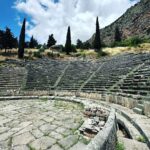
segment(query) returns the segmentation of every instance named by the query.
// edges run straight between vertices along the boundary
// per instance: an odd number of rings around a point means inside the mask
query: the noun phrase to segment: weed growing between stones
[[[12,138],[11,136],[8,142],[8,146],[11,147],[12,145]]]
[[[80,136],[80,141],[86,145],[88,145],[89,144],[91,140],[82,136]]]
[[[43,102],[47,102],[48,100],[48,98],[41,98],[42,103]]]
[[[137,137],[137,141],[144,143],[146,143],[146,139],[142,136],[138,136],[140,137]]]
[[[54,103],[54,107],[60,108],[64,107],[63,108],[71,110],[73,109],[82,110],[83,109],[83,105],[81,104],[80,104],[69,102],[62,101],[56,100]]]
[[[28,146],[30,150],[37,150],[34,148],[30,146],[32,145],[27,144],[27,146]]]
[[[125,150],[124,144],[120,142],[117,142],[116,146],[116,150]]]

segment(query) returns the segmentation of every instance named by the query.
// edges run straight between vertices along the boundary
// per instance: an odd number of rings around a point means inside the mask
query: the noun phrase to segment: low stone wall
[[[64,96],[73,96],[82,97],[90,99],[95,99],[105,101],[112,103],[118,104],[131,109],[135,107],[137,105],[138,101],[138,100],[128,97],[126,97],[115,95],[109,94],[105,93],[107,94],[90,93],[82,93],[84,92],[76,93],[69,92],[59,91],[61,92],[57,92],[56,91],[57,95]]]
[[[94,99],[98,100],[105,101],[112,103],[118,104],[125,107],[132,109],[136,106],[137,106],[139,100],[137,98],[127,97],[119,95],[103,93],[104,94],[92,93],[82,93],[84,92],[77,93],[73,92],[75,93],[63,91],[59,91],[55,92],[56,95],[65,96],[70,96],[83,97],[89,99]],[[144,101],[143,99],[144,105],[144,114],[149,117],[150,117],[150,102],[148,101]]]
[[[106,123],[104,128],[102,129],[104,130],[101,130],[89,144],[86,149],[87,150],[115,150],[116,143],[117,139],[116,126],[117,123],[116,122],[115,110],[112,109],[110,113],[109,117]]]

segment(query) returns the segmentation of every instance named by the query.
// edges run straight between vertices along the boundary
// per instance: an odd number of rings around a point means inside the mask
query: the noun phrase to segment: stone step
[[[128,150],[149,150],[148,146],[144,143],[139,142],[135,140],[122,137],[120,137],[118,138],[119,142],[123,143],[125,149]]]
[[[143,114],[143,110],[139,108],[135,107],[134,109],[133,107],[133,111],[138,114],[142,115]]]
[[[144,109],[144,105],[142,104],[138,104],[136,107],[142,110]]]
[[[16,89],[20,88],[20,86],[18,87],[14,87],[16,86],[12,87],[7,86],[5,87],[0,87],[0,90],[4,90],[11,89]]]
[[[25,100],[38,99],[40,97],[36,96],[7,96],[9,97],[5,96],[4,97],[0,97],[0,101],[7,100],[21,100],[21,99]]]
[[[16,83],[17,84],[0,84],[0,87],[20,87],[20,85]]]

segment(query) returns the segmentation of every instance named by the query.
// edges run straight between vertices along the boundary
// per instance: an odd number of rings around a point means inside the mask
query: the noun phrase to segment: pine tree
[[[7,49],[17,48],[18,44],[18,42],[17,38],[14,37],[13,33],[12,33],[10,28],[6,27],[6,30],[5,31],[1,30],[0,31],[0,46],[1,50],[3,47],[5,49],[5,53]]]
[[[18,54],[18,58],[23,58],[24,57],[24,53],[25,41],[25,29],[26,19],[24,19],[23,23],[20,34],[19,41],[19,45]]]
[[[66,38],[65,51],[68,56],[72,50],[71,41],[71,32],[70,27],[69,25]]]
[[[6,29],[5,34],[6,48],[12,49],[13,47],[13,43],[14,37],[11,31],[7,26]]]
[[[54,45],[56,44],[56,40],[54,38],[52,33],[50,36],[49,34],[49,38],[47,44],[48,49],[49,48]]]
[[[116,42],[120,42],[121,40],[121,34],[118,26],[115,27],[115,32],[114,41]]]
[[[78,38],[76,48],[79,49],[83,49],[83,42],[79,39]]]
[[[93,44],[95,50],[98,51],[102,52],[101,51],[101,41],[100,34],[99,21],[97,16],[96,23],[96,30],[94,42],[94,46]]]
[[[85,42],[83,45],[83,49],[90,49],[91,48],[91,44],[89,42]]]
[[[13,38],[13,44],[12,42],[13,48],[17,48],[18,46],[18,39],[17,38]]]

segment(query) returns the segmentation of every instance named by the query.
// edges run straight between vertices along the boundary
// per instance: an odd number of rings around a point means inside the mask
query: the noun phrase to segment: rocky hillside
[[[119,18],[113,23],[110,25],[102,29],[101,30],[101,37],[103,41],[105,44],[109,44],[113,42],[114,36],[114,31],[116,26],[118,26],[119,27],[121,32],[122,32],[122,38],[125,39],[130,38],[128,37],[138,36],[142,38],[146,37],[150,38],[150,0],[141,0],[141,1],[130,8]],[[94,35],[93,35],[89,41],[91,44],[94,38]]]

